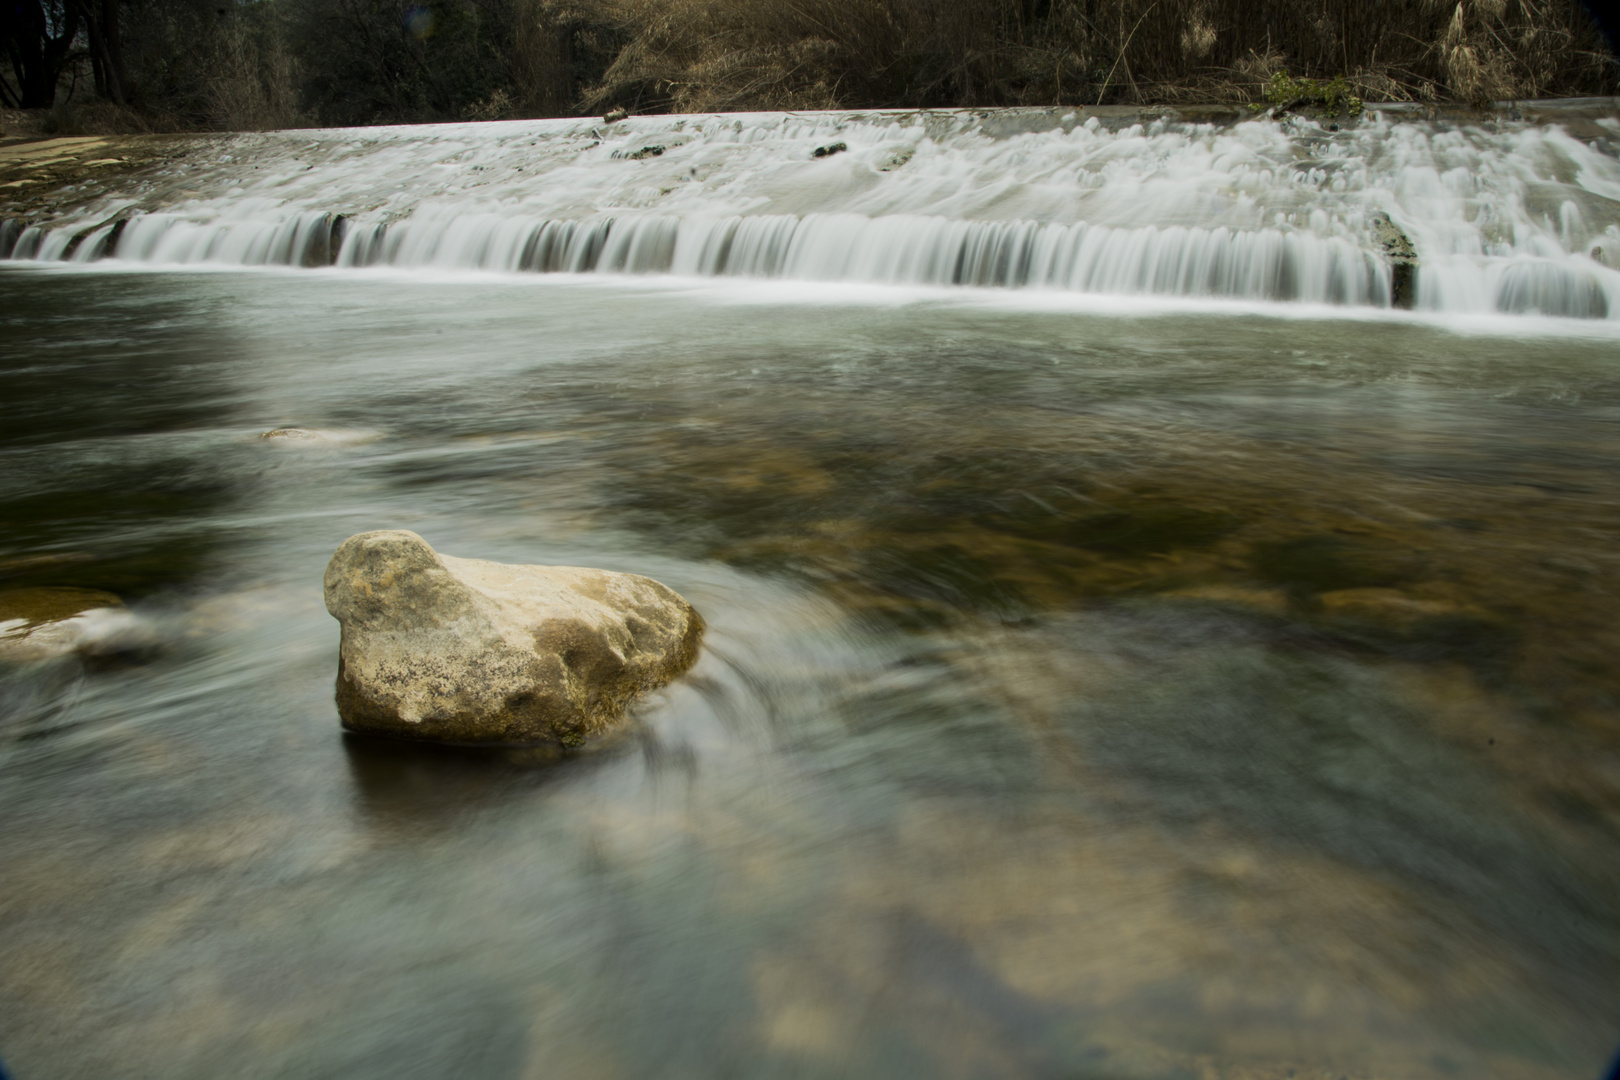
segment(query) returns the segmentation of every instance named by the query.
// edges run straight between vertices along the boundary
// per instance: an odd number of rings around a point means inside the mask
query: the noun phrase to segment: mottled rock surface
[[[680,676],[695,660],[704,623],[689,603],[667,587],[645,577],[587,568],[506,564],[438,555],[417,533],[379,530],[350,537],[334,554],[324,578],[326,607],[343,626],[336,697],[343,725],[352,731],[462,744],[576,746],[617,726],[634,697]]]
[[[1389,262],[1391,275],[1391,305],[1397,308],[1411,309],[1415,301],[1415,286],[1418,258],[1416,250],[1410,239],[1386,214],[1378,213],[1373,216],[1372,223],[1375,238]]]

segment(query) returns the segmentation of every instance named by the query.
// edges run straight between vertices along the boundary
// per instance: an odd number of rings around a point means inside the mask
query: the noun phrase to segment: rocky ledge
[[[703,628],[701,617],[682,597],[656,581],[639,576],[578,567],[505,564],[440,555],[413,531],[376,531],[351,536],[335,552],[324,577],[326,607],[342,626],[336,699],[343,726],[351,731],[457,744],[578,746],[617,727],[636,696],[678,677],[695,661]]]

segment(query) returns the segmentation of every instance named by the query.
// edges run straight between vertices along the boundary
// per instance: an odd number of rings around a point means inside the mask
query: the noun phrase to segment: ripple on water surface
[[[0,369],[10,392],[0,451],[0,571],[5,589],[99,589],[121,597],[149,636],[132,656],[65,655],[0,670],[1,1051],[19,1075],[665,1076],[1592,1077],[1620,1034],[1620,712],[1612,602],[1620,512],[1612,342],[1600,337],[1463,335],[1414,323],[999,309],[942,302],[797,304],[715,290],[216,275],[20,275],[0,274]],[[340,737],[331,698],[337,631],[319,595],[325,559],[351,532],[410,527],[450,555],[608,567],[655,576],[693,600],[711,628],[692,676],[645,701],[629,739],[557,763],[522,754],[443,753]]]

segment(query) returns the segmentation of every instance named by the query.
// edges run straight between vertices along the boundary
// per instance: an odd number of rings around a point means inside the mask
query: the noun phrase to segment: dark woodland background
[[[623,107],[632,112],[1263,101],[1274,74],[1345,80],[1352,92],[1370,101],[1410,100],[1480,104],[1510,99],[1614,94],[1618,72],[1611,43],[1579,0],[425,0],[0,0],[5,54],[0,66],[0,107],[23,110],[45,132],[220,130],[582,115]]]

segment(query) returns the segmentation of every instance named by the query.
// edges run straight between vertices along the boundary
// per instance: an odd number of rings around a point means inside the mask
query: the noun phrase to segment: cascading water
[[[730,276],[913,285],[961,285],[1382,306],[1397,302],[1435,311],[1620,318],[1620,163],[1612,152],[1620,122],[1598,121],[1615,138],[1584,142],[1558,127],[1503,122],[1470,126],[1398,119],[1380,110],[1341,131],[1301,118],[1218,125],[1163,120],[1115,128],[1071,110],[1042,111],[645,117],[611,125],[569,120],[277,133],[221,139],[207,152],[137,178],[140,185],[50,222],[0,232],[0,257],[85,262],[105,258],[164,264],[287,265]],[[1397,286],[1391,233],[1415,250],[1416,274],[1410,298]]]

